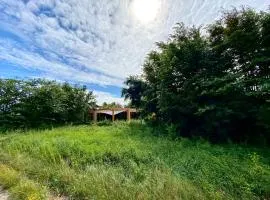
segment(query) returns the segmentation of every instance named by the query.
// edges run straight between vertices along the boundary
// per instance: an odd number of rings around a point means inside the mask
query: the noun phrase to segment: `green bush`
[[[97,125],[100,126],[108,126],[112,125],[112,121],[110,120],[106,120],[108,119],[97,122]]]
[[[83,123],[87,120],[88,114],[88,109],[92,107],[95,103],[94,97],[92,93],[87,91],[85,87],[73,87],[67,83],[63,84],[60,84],[53,81],[37,80],[22,80],[0,79],[0,126],[2,130],[13,128],[17,129],[31,127],[48,127],[53,125],[69,123]]]

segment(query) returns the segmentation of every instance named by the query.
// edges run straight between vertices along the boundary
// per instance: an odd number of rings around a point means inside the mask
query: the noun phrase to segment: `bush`
[[[88,114],[88,109],[94,105],[95,101],[92,92],[88,92],[85,87],[73,87],[67,83],[63,84],[56,83],[55,81],[35,80],[30,80],[26,81],[22,80],[0,79],[0,125],[1,129],[36,127],[45,126],[45,127],[59,124],[72,123],[82,123],[86,122]]]

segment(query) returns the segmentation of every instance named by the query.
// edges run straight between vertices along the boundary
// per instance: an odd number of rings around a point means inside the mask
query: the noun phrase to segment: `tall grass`
[[[120,122],[104,126],[70,126],[44,131],[30,131],[26,133],[11,133],[0,136],[0,184],[7,188],[13,196],[19,199],[27,199],[32,193],[33,199],[44,199],[57,196],[67,197],[71,199],[251,199],[270,198],[270,160],[269,149],[263,148],[246,147],[234,145],[212,145],[204,141],[193,141],[185,139],[180,139],[176,141],[166,138],[153,136],[151,128],[139,123],[128,124]],[[21,186],[24,182],[30,182],[25,186]]]

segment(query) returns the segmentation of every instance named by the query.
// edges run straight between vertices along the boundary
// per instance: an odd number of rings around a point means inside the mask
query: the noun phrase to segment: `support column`
[[[127,121],[130,122],[131,118],[131,114],[130,109],[127,109]]]
[[[115,119],[115,113],[113,108],[112,110],[112,120],[114,123]]]
[[[96,122],[97,122],[97,111],[93,111],[93,121]]]

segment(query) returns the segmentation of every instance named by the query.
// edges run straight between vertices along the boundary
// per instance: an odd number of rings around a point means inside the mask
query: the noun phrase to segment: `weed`
[[[213,145],[201,140],[193,141],[181,138],[175,141],[170,138],[153,136],[152,130],[145,124],[137,122],[126,123],[117,122],[112,124],[104,126],[93,125],[89,126],[69,126],[41,131],[29,131],[25,133],[11,133],[0,136],[0,184],[9,190],[11,194],[20,199],[32,198],[37,199],[46,198],[46,194],[53,193],[57,196],[65,196],[71,199],[248,199],[269,198],[270,184],[269,149],[263,148],[246,147],[232,144],[226,145]],[[168,132],[173,132],[174,127],[168,127]]]

